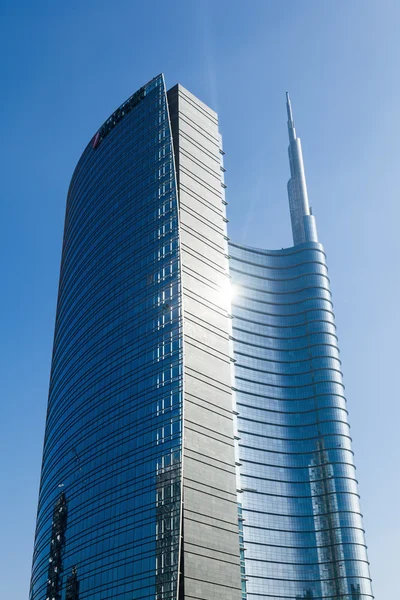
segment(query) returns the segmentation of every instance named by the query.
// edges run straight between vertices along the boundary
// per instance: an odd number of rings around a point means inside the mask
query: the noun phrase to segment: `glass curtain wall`
[[[331,296],[324,252],[319,243],[305,243],[279,251],[263,251],[230,244],[230,271],[234,290],[232,301],[236,399],[238,418],[240,476],[247,600],[281,600],[320,599],[343,600],[370,599],[372,594],[347,413]]]
[[[86,148],[73,175],[68,196],[59,291],[30,598],[34,600],[90,600],[175,599],[177,590],[180,518],[182,397],[182,341],[178,212],[172,140],[163,77],[159,76],[132,96],[108,119]]]

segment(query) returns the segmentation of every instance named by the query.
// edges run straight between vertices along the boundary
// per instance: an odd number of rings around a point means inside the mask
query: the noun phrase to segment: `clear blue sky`
[[[291,244],[286,188],[288,175],[285,90],[291,93],[298,134],[302,139],[310,199],[328,257],[337,319],[375,594],[378,600],[394,599],[400,554],[398,439],[400,413],[397,384],[400,329],[399,252],[399,190],[400,4],[397,0],[178,0],[145,2],[136,0],[71,0],[67,2],[3,0],[0,4],[1,106],[1,268],[3,287],[1,295],[1,402],[0,462],[2,489],[0,496],[0,534],[1,596],[13,600],[27,600],[29,583],[66,194],[71,174],[83,148],[102,122],[126,98],[154,75],[164,71],[168,87],[179,81],[218,112],[225,145],[231,239],[257,246],[277,249]]]

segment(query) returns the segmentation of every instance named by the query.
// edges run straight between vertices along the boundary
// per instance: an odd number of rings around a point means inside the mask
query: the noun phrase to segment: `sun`
[[[236,287],[231,283],[230,279],[227,278],[223,283],[220,288],[221,303],[224,308],[229,312],[231,312],[232,299],[237,295],[237,291]]]

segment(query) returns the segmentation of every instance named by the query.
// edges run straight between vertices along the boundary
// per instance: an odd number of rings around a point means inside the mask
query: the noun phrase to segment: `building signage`
[[[144,87],[142,87],[136,92],[113,113],[102,126],[93,138],[92,143],[93,149],[96,149],[100,143],[108,134],[120,120],[138,104],[146,95],[146,91]]]

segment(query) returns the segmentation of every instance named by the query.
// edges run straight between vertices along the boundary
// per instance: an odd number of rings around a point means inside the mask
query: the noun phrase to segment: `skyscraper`
[[[291,179],[289,193],[295,247],[271,252],[227,244],[223,157],[217,114],[179,85],[167,91],[161,74],[135,93],[106,120],[84,150],[73,175],[68,193],[30,596],[30,600],[217,600],[327,598],[350,600],[371,596],[348,434],[345,405],[323,249],[317,241],[315,223],[308,204],[300,145],[289,109]],[[230,271],[237,293],[230,314]]]
[[[221,146],[216,114],[179,85],[166,92],[163,76],[158,76],[125,101],[98,130],[84,151],[75,170],[68,194],[48,406],[30,600],[75,600],[79,599],[104,600],[211,598],[241,599],[241,588],[234,449],[228,304],[228,260]]]
[[[288,184],[289,203],[294,246],[290,248],[270,251],[230,244],[230,270],[235,292],[232,300],[235,379],[241,490],[240,496],[248,599],[306,599],[325,598],[350,600],[372,597],[372,593],[347,414],[336,330],[324,249],[318,241],[315,220],[309,205],[300,139],[296,135],[290,100],[287,94],[290,176]]]

